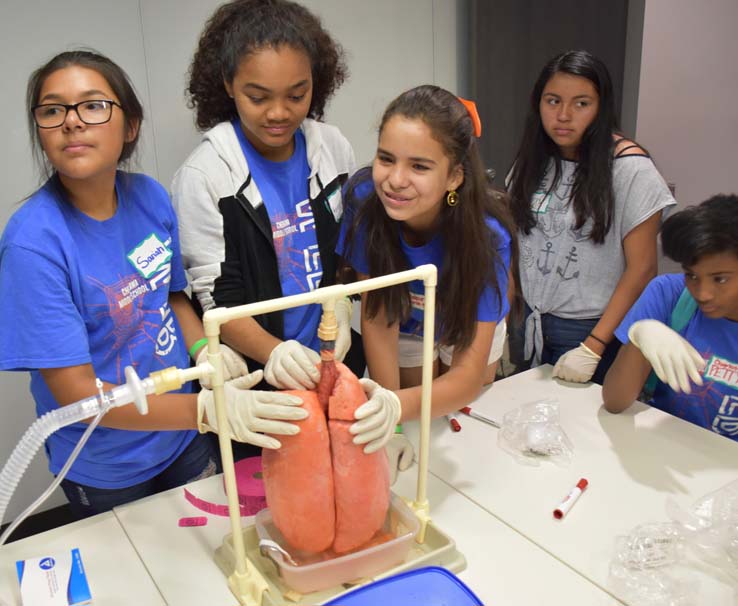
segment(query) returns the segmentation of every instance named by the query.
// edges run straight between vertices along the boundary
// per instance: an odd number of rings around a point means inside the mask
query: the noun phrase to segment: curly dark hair
[[[196,111],[196,124],[199,129],[206,130],[223,121],[232,120],[238,116],[235,104],[225,90],[224,81],[232,82],[240,62],[249,54],[264,48],[277,48],[283,45],[304,50],[310,59],[312,69],[313,91],[308,117],[318,120],[322,119],[327,101],[347,78],[348,72],[342,48],[322,26],[319,18],[304,7],[288,0],[235,0],[219,7],[206,24],[189,70],[188,105]]]

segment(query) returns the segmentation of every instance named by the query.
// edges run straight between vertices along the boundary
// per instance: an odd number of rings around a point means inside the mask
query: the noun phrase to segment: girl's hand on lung
[[[641,320],[632,324],[628,332],[628,338],[633,345],[638,348],[651,365],[659,379],[670,386],[672,390],[678,392],[691,393],[690,379],[697,385],[703,385],[701,374],[705,366],[705,361],[693,346],[676,332],[664,324],[656,320]]]
[[[308,390],[315,388],[320,380],[320,372],[316,366],[321,362],[318,353],[304,346],[294,339],[279,343],[271,352],[264,369],[264,376],[267,382],[279,389]]]
[[[393,391],[383,388],[371,379],[365,378],[358,380],[369,400],[355,411],[355,417],[357,421],[350,426],[349,431],[354,435],[353,444],[365,444],[364,453],[371,454],[386,445],[393,436],[397,425],[401,417],[401,404],[399,398]]]
[[[389,441],[386,446],[386,450],[389,462],[390,478],[390,485],[394,484],[397,478],[399,471],[405,471],[410,468],[414,457],[414,448],[410,440],[402,434],[396,433]]]
[[[601,357],[590,349],[583,342],[578,347],[567,352],[559,358],[553,369],[553,377],[572,382],[581,383],[585,383],[589,381],[595,372]]]
[[[281,447],[281,443],[272,436],[263,434],[294,435],[300,432],[299,426],[288,421],[304,420],[309,414],[302,406],[303,401],[298,397],[284,393],[269,391],[253,391],[249,389],[259,383],[263,375],[262,371],[257,371],[248,375],[227,382],[224,386],[226,411],[231,437],[237,441],[249,443],[264,448],[276,449]],[[204,388],[198,395],[198,428],[201,433],[208,431],[219,432],[214,401],[213,392]]]
[[[345,297],[335,302],[335,314],[338,327],[338,333],[335,344],[335,360],[339,361],[343,361],[351,346],[351,327],[352,305],[351,300]]]

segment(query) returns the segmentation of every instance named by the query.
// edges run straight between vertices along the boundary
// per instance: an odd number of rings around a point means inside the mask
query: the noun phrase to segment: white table
[[[163,606],[167,604],[157,589],[113,513],[108,512],[4,545],[0,549],[0,606],[21,606],[21,601],[16,572],[16,561],[72,549],[79,547],[93,599],[93,604],[108,606]]]
[[[434,476],[429,476],[428,495],[434,522],[454,539],[467,560],[469,566],[459,577],[472,588],[483,601],[491,606],[547,606],[552,604],[551,595],[552,588],[566,596],[566,604],[570,606],[612,606],[620,603],[591,583],[514,531]],[[118,508],[114,511],[168,604],[180,606],[207,604],[211,606],[234,606],[235,600],[227,586],[225,578],[213,561],[213,552],[230,530],[228,519],[199,512],[185,500],[180,487]],[[225,503],[221,477],[217,476],[191,484],[188,488],[198,497],[218,503]],[[394,491],[404,496],[414,496],[417,467],[401,475]],[[207,515],[209,524],[200,527],[178,528],[176,522],[180,516]],[[241,518],[247,524],[252,518]]]
[[[236,600],[227,585],[226,579],[213,560],[214,550],[222,544],[223,537],[231,532],[229,518],[203,513],[184,498],[183,488],[179,487],[115,508],[114,512],[130,539],[136,546],[139,556],[168,604],[179,606],[194,605],[223,606],[234,606]],[[186,488],[198,498],[217,504],[226,503],[222,474],[189,484]],[[207,516],[208,525],[197,527],[178,527],[178,519],[192,516]],[[250,523],[253,518],[241,518]]]
[[[472,407],[501,421],[504,413],[530,401],[554,397],[559,400],[562,425],[575,447],[572,462],[567,468],[544,462],[539,468],[522,465],[497,445],[497,429],[461,414],[462,432],[452,433],[444,419],[436,419],[432,424],[430,471],[502,521],[599,586],[609,590],[608,571],[616,535],[626,534],[636,526],[647,522],[668,521],[665,508],[667,498],[672,498],[680,507],[688,508],[696,499],[738,478],[738,443],[638,402],[618,416],[606,412],[602,405],[600,385],[576,385],[551,379],[551,366],[546,365],[497,382],[480,396]],[[724,580],[705,573],[694,573],[700,582],[700,603],[715,605],[736,604],[734,588]],[[563,521],[554,520],[551,512],[581,477],[589,479],[590,486]],[[406,424],[406,433],[417,443],[417,422]]]
[[[552,599],[552,589],[563,598],[560,603],[570,606],[613,606],[622,604],[522,536],[430,473],[428,481],[428,497],[431,509],[430,513],[434,523],[451,536],[467,560],[467,568],[458,575],[478,596],[487,606],[552,606],[559,603]],[[417,466],[401,475],[393,490],[402,496],[414,497],[416,488]]]
[[[610,595],[607,576],[615,536],[648,521],[666,521],[665,500],[670,496],[682,507],[738,477],[738,444],[639,403],[621,415],[611,415],[602,410],[598,385],[574,386],[550,380],[550,367],[542,367],[497,383],[480,397],[474,407],[500,419],[504,412],[540,397],[559,398],[562,423],[575,447],[572,464],[565,469],[546,463],[537,468],[522,466],[496,445],[497,429],[462,416],[462,432],[454,435],[442,418],[432,425],[431,472],[427,481],[432,520],[455,540],[469,565],[459,576],[490,606],[546,606],[559,603],[569,606],[612,606],[620,603]],[[116,509],[114,513],[102,514],[0,548],[0,606],[19,606],[14,561],[76,546],[81,550],[96,603],[106,605],[190,605],[234,606],[235,600],[212,556],[231,529],[227,518],[203,514],[184,499],[182,487]],[[696,575],[701,584],[699,602],[719,606],[736,603],[732,586],[704,572]],[[592,485],[563,521],[554,521],[551,511],[580,477],[587,477]],[[221,475],[187,486],[197,497],[217,503],[225,503]],[[416,474],[415,468],[401,475],[394,489],[400,495],[414,497]],[[180,529],[179,517],[207,515],[207,526]],[[416,422],[405,425],[411,439],[417,432]]]

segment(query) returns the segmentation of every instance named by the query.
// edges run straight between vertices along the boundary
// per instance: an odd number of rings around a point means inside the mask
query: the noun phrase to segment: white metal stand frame
[[[423,281],[425,291],[424,310],[424,321],[419,462],[416,498],[410,505],[422,523],[415,542],[424,544],[430,519],[426,492],[428,468],[431,413],[431,395],[433,362],[437,268],[430,264],[406,271],[345,285],[336,285],[318,289],[308,293],[264,301],[236,307],[212,309],[204,313],[203,322],[208,344],[208,360],[213,368],[212,386],[218,427],[228,427],[224,393],[223,364],[219,338],[221,326],[232,320],[319,302],[326,308],[332,309],[336,299],[419,279]],[[218,436],[222,460],[232,534],[226,537],[222,549],[227,548],[233,555],[232,572],[228,576],[228,586],[242,605],[262,605],[265,594],[269,589],[269,584],[247,555],[241,523],[232,449],[229,432],[221,431]],[[464,557],[457,553],[455,562],[457,570],[465,566]]]

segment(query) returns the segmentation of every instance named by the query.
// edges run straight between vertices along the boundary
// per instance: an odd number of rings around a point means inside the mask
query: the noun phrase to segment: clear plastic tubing
[[[7,507],[16,488],[28,466],[49,435],[61,428],[95,416],[103,407],[110,408],[120,406],[134,401],[136,389],[125,384],[115,387],[105,394],[103,402],[98,394],[49,412],[38,418],[25,433],[0,473],[0,524],[2,524]],[[152,393],[154,388],[153,380],[147,379],[138,383],[145,393]]]

